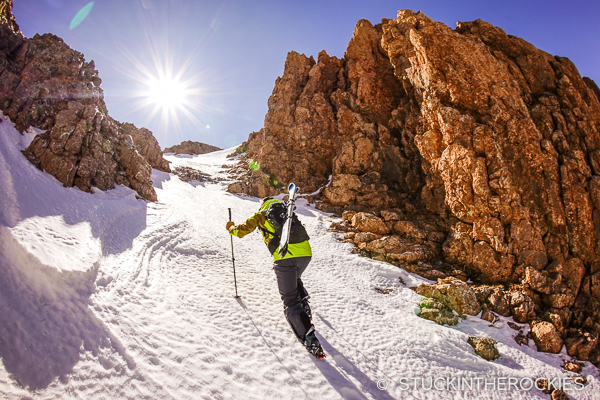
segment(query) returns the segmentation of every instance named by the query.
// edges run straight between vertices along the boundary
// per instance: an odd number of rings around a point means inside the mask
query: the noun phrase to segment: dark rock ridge
[[[162,158],[159,144],[149,130],[118,122],[109,116],[103,98],[100,79],[92,61],[86,62],[82,54],[72,49],[56,36],[51,34],[37,35],[30,39],[25,38],[3,13],[12,6],[11,2],[0,1],[0,10],[3,14],[0,25],[0,109],[16,124],[16,128],[21,132],[32,126],[47,131],[35,138],[25,152],[26,157],[39,168],[53,175],[66,187],[76,186],[82,190],[90,191],[92,186],[105,190],[113,188],[115,184],[122,184],[135,190],[144,198],[154,201],[156,197],[151,178],[152,167],[169,172],[169,163]]]
[[[343,58],[330,57],[322,50],[317,60],[291,51],[269,101],[264,127],[247,138],[248,156],[280,182],[296,182],[304,193],[321,189],[319,208],[345,215],[346,223],[339,226],[364,254],[386,260],[434,279],[451,275],[498,287],[482,298],[486,309],[514,316],[520,322],[543,320],[553,324],[571,355],[600,364],[598,337],[600,328],[600,90],[590,78],[582,78],[569,58],[552,56],[484,21],[460,22],[454,30],[419,13],[403,9],[395,19],[386,19],[374,26],[367,20],[359,21]],[[552,338],[551,350],[558,348],[556,334],[538,335]],[[538,324],[540,332],[554,332],[546,324]]]
[[[222,150],[218,147],[199,142],[194,142],[189,140],[187,141],[183,141],[181,144],[170,147],[163,150],[163,153],[188,154],[191,155],[205,154],[211,152]]]

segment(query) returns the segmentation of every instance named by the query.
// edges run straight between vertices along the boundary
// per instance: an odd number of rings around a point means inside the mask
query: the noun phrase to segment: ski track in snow
[[[229,206],[237,224],[258,210],[258,199],[226,193],[226,183],[185,183],[172,174],[153,171],[158,200],[155,204],[136,200],[127,188],[92,195],[63,188],[52,178],[28,166],[24,157],[8,148],[17,141],[12,128],[0,125],[0,152],[1,183],[10,195],[0,202],[0,234],[2,249],[0,256],[0,306],[11,312],[0,318],[7,328],[0,327],[0,397],[12,398],[259,399],[505,399],[544,399],[549,397],[539,391],[445,390],[400,390],[400,378],[546,377],[567,376],[560,367],[566,354],[553,355],[536,352],[534,347],[516,345],[506,317],[494,327],[473,316],[453,327],[441,326],[419,318],[414,312],[420,296],[399,282],[399,276],[411,287],[425,280],[393,266],[353,255],[351,245],[340,242],[327,230],[333,219],[299,199],[297,211],[311,238],[314,256],[302,279],[311,296],[314,324],[327,355],[325,362],[313,359],[298,342],[285,319],[268,250],[257,232],[233,241],[239,298],[235,300],[230,238],[225,229]],[[231,149],[201,156],[167,156],[174,166],[188,166],[225,179],[222,164],[232,164]],[[15,176],[17,168],[51,192],[43,194],[71,206],[62,208],[29,199],[27,204],[17,204],[27,193]],[[470,334],[499,340],[500,359],[490,363],[477,356],[466,340]],[[584,391],[571,393],[574,399],[599,399],[598,371],[587,362],[584,373],[591,382]],[[380,294],[374,287],[394,289],[389,295]],[[96,207],[99,216],[85,213],[86,207]],[[386,391],[376,386],[381,378],[387,382]],[[52,261],[44,261],[44,242]],[[70,357],[58,357],[64,350]],[[50,299],[39,307],[41,298]],[[20,358],[26,366],[19,369]]]

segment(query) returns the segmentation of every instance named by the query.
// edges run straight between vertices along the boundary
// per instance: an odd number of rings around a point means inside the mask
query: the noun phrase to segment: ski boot
[[[318,359],[323,360],[326,356],[322,347],[319,341],[314,333],[314,327],[312,327],[306,335],[304,340],[304,344],[308,352]]]

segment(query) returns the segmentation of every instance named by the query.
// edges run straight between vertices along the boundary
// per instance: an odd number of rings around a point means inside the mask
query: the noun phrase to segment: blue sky
[[[93,59],[100,75],[109,113],[114,119],[150,128],[163,148],[190,139],[226,148],[241,143],[252,132],[262,127],[269,97],[276,78],[282,74],[286,54],[291,50],[315,56],[324,49],[331,55],[342,57],[357,21],[362,18],[378,23],[383,18],[394,18],[398,9],[420,10],[433,19],[454,27],[457,21],[469,21],[480,18],[504,29],[507,33],[523,38],[542,50],[572,59],[582,74],[600,82],[600,2],[596,0],[559,1],[555,0],[428,0],[394,1],[372,0],[355,1],[229,0],[96,0],[84,20],[72,29],[74,16],[87,5],[89,10],[89,0],[16,0],[12,11],[26,37],[49,32],[58,35],[73,48],[83,53],[88,61]],[[179,87],[186,94],[169,101],[166,89],[155,89],[153,96],[147,97],[152,85],[161,79]],[[186,98],[186,104],[176,106],[178,98]]]

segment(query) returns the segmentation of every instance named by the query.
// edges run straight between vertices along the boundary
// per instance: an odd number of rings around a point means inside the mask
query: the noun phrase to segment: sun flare
[[[125,68],[121,71],[132,80],[136,82],[135,89],[126,95],[134,100],[128,114],[140,113],[143,117],[142,126],[152,126],[155,131],[155,135],[161,132],[163,136],[174,134],[182,135],[184,123],[188,128],[193,127],[205,132],[210,129],[206,116],[215,112],[215,107],[206,103],[205,95],[211,91],[211,87],[204,79],[204,70],[192,74],[192,68],[197,55],[197,51],[187,51],[185,57],[173,53],[170,43],[164,43],[150,32],[146,32],[149,47],[142,57],[138,57],[135,52],[123,47],[122,53],[132,68]],[[118,46],[120,41],[115,40]]]
[[[168,77],[163,77],[159,79],[153,79],[148,82],[148,86],[147,97],[150,102],[164,109],[170,109],[181,108],[186,101],[187,89],[183,83],[176,79]]]

